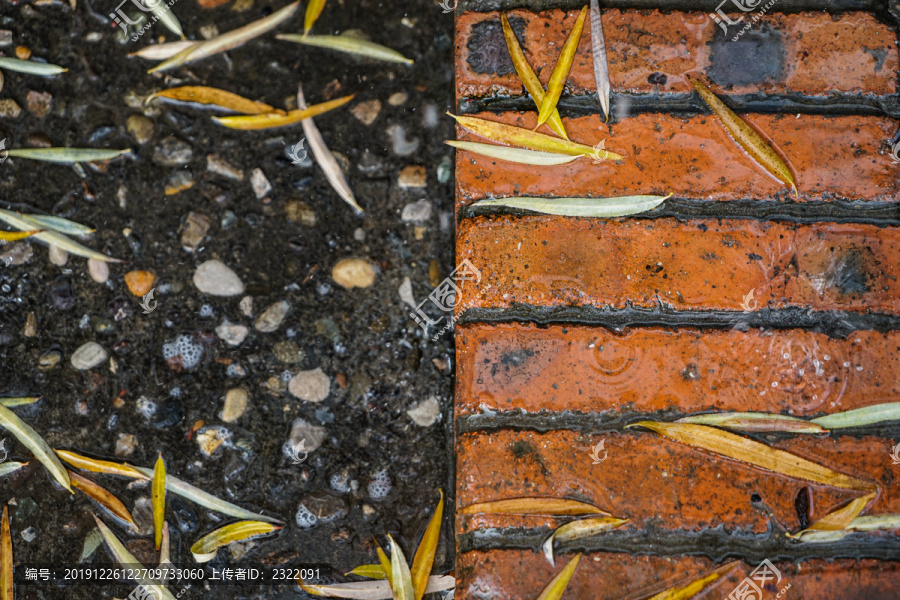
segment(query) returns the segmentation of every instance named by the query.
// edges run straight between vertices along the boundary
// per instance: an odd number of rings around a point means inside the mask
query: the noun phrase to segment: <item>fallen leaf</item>
[[[608,123],[610,116],[610,82],[607,55],[598,0],[591,0],[590,4],[591,18],[591,35],[592,53],[595,81],[597,88],[597,94]]]
[[[127,568],[128,574],[145,574],[147,570],[143,566],[125,547],[115,535],[100,519],[93,515],[108,552],[114,561]],[[148,578],[136,578],[134,579],[141,587],[155,598],[165,600],[176,600],[171,592],[161,585],[158,581]]]
[[[390,559],[378,543],[376,539],[375,541],[376,553],[379,559],[380,564],[385,575],[385,578],[390,586],[393,587],[392,580],[392,568]]]
[[[579,44],[588,7],[584,6],[581,11],[562,49],[547,86],[547,91],[541,103],[538,118],[538,126],[545,123],[556,107],[566,82]]]
[[[174,13],[168,5],[166,0],[144,0],[144,4],[150,7],[152,12],[163,25],[173,33],[184,39],[185,39],[181,25]]]
[[[809,421],[793,417],[778,414],[751,412],[726,412],[695,415],[678,419],[675,423],[688,423],[721,427],[738,431],[753,432],[826,433],[827,429]]]
[[[92,250],[56,231],[43,231],[30,237],[49,245],[55,245],[71,254],[106,262],[123,262]],[[0,209],[0,219],[11,226],[24,231],[33,230],[34,223],[25,219],[24,215],[20,215],[11,211]]]
[[[343,52],[376,60],[410,65],[415,63],[412,59],[407,58],[397,51],[382,45],[345,35],[335,35],[331,36],[319,35],[278,34],[276,39]]]
[[[183,86],[168,89],[157,92],[147,97],[147,102],[156,97],[179,101],[196,103],[216,106],[239,113],[249,115],[272,113],[285,114],[282,110],[276,109],[262,102],[251,100],[236,94],[221,89],[203,86]]]
[[[326,0],[309,0],[304,20],[304,29],[305,33],[309,32],[315,22],[321,14],[325,6]]]
[[[87,496],[108,510],[115,516],[125,522],[136,530],[138,529],[130,513],[121,501],[108,491],[96,483],[78,474],[71,471],[67,471],[71,482],[74,487],[81,490]]]
[[[440,499],[416,551],[411,569],[411,576],[414,588],[415,600],[421,600],[424,594],[433,565],[439,539],[443,513],[444,499],[442,490],[440,490]]]
[[[162,541],[162,526],[165,519],[166,467],[160,453],[155,464],[151,486],[154,527],[155,537],[154,536],[156,550],[160,550],[160,546]]]
[[[83,562],[92,555],[103,542],[103,538],[98,528],[94,527],[85,538],[81,554],[78,561],[79,563]]]
[[[502,514],[525,515],[557,516],[564,515],[595,515],[612,516],[611,514],[598,508],[591,504],[579,501],[560,498],[526,497],[516,498],[472,504],[457,511],[460,514]]]
[[[123,476],[135,479],[149,480],[150,478],[136,468],[126,463],[118,463],[96,459],[80,455],[73,452],[58,449],[54,450],[58,456],[71,465],[87,471],[111,475]]]
[[[8,150],[8,156],[47,162],[67,164],[81,162],[103,161],[115,158],[130,151],[129,149],[115,150],[84,148],[52,147],[50,148],[21,148]]]
[[[620,527],[630,520],[613,517],[591,517],[570,522],[558,527],[545,541],[542,546],[542,550],[549,563],[555,566],[553,551],[554,542],[565,542],[593,536]]]
[[[372,564],[368,565],[361,565],[346,573],[346,575],[355,575],[372,579],[384,580],[386,577],[385,572],[381,564]]]
[[[806,529],[796,534],[788,534],[788,537],[803,540],[803,535],[809,532],[828,531],[837,531],[846,529],[860,514],[865,508],[876,497],[876,491],[852,500],[840,508],[827,514]]]
[[[32,75],[47,76],[53,76],[67,71],[68,69],[52,64],[28,60],[23,60],[15,58],[0,57],[0,68]]]
[[[213,117],[214,121],[221,125],[234,129],[247,130],[255,130],[266,129],[294,124],[332,110],[349,102],[356,95],[350,95],[328,101],[305,108],[291,111],[287,113],[272,113],[244,116]]]
[[[23,463],[14,461],[6,461],[0,465],[0,477],[4,477],[20,469],[28,464],[27,462]]]
[[[281,528],[273,524],[259,521],[240,521],[219,528],[203,537],[191,546],[191,552],[198,563],[208,562],[214,558],[219,548],[226,545],[258,536],[268,534]]]
[[[313,585],[300,582],[300,587],[306,592],[311,595],[353,599],[360,600],[385,600],[394,598],[390,585],[387,581],[382,580],[324,585]],[[431,576],[425,594],[434,593],[454,589],[456,582],[455,577],[449,576]]]
[[[11,534],[8,515],[8,505],[4,503],[0,525],[0,600],[14,600],[14,572],[12,539]]]
[[[27,238],[32,236],[40,232],[40,230],[31,230],[33,231],[15,232],[0,231],[0,240],[5,241],[15,241]]]
[[[391,570],[392,574],[390,582],[394,600],[414,600],[414,588],[409,567],[403,552],[390,535],[387,536],[390,543],[391,557]]]
[[[6,429],[33,453],[33,454],[45,467],[58,482],[71,493],[73,493],[67,472],[51,449],[32,427],[25,423],[16,415],[6,407],[0,405],[0,426]]]
[[[687,600],[692,598],[729,573],[737,564],[737,560],[723,566],[710,573],[682,586],[677,586],[655,595],[647,600]]]
[[[510,162],[539,166],[551,166],[569,163],[581,157],[576,155],[567,155],[517,148],[506,146],[464,141],[446,140],[446,144],[458,149]]]
[[[50,229],[66,235],[72,235],[80,237],[85,237],[95,232],[95,229],[89,227],[84,225],[64,218],[46,215],[30,214],[20,214],[21,218],[43,228]]]
[[[888,421],[900,421],[900,402],[894,402],[872,405],[857,409],[837,413],[813,419],[810,421],[827,429],[836,429],[865,426]]]
[[[473,206],[496,206],[513,208],[546,214],[579,217],[607,218],[618,217],[641,213],[652,209],[658,206],[670,196],[658,196],[644,195],[609,198],[556,198],[518,197],[487,199],[473,203]]]
[[[0,405],[10,408],[32,404],[42,398],[42,396],[35,397],[10,397],[0,398]]]
[[[128,55],[135,56],[150,60],[165,60],[195,46],[197,42],[186,40],[150,45]]]
[[[551,581],[544,589],[537,600],[560,600],[562,597],[574,573],[577,568],[582,556],[581,554],[577,554]]]

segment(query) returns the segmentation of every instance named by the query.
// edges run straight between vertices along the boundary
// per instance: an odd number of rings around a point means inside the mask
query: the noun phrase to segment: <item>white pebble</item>
[[[403,208],[401,215],[401,220],[405,222],[422,223],[430,219],[432,212],[432,203],[426,199],[422,199],[416,202],[407,204]]]
[[[49,248],[49,259],[51,263],[57,266],[63,266],[67,263],[68,257],[68,253],[55,244],[51,244]]]
[[[94,259],[88,259],[88,268],[90,276],[95,282],[103,284],[109,279],[109,268],[107,262]]]
[[[260,316],[255,323],[255,327],[259,332],[270,333],[276,331],[280,326],[290,310],[290,305],[285,301],[280,301],[270,305]]]
[[[87,342],[78,348],[71,357],[70,361],[72,366],[78,370],[89,370],[102,364],[108,359],[108,353],[104,348],[95,342]]]
[[[290,393],[296,397],[309,402],[319,402],[325,399],[328,395],[330,391],[331,382],[329,377],[319,367],[313,370],[302,371],[296,375],[290,380],[288,388]]]
[[[332,273],[332,277],[335,282],[346,289],[351,289],[356,287],[363,288],[369,287],[374,283],[375,277],[375,270],[369,261],[361,258],[346,258],[338,262],[333,268]]]
[[[193,283],[202,293],[222,297],[235,296],[244,293],[244,285],[236,273],[216,258],[205,262],[198,266],[193,275]]]
[[[272,190],[272,186],[261,169],[256,168],[251,171],[250,181],[252,188],[258,200],[259,199],[264,199]]]
[[[417,308],[417,306],[413,294],[411,281],[409,277],[405,277],[398,290],[400,298],[406,304],[413,308]]]
[[[217,336],[231,346],[235,347],[240,345],[246,338],[249,333],[249,328],[240,324],[231,324],[227,319],[215,329]]]
[[[220,416],[222,420],[229,423],[237,421],[244,413],[249,402],[249,394],[245,389],[240,388],[229,389],[226,394],[223,409]]]
[[[418,425],[422,427],[427,427],[432,425],[440,419],[441,415],[441,409],[440,404],[436,397],[432,396],[406,411],[410,418]]]

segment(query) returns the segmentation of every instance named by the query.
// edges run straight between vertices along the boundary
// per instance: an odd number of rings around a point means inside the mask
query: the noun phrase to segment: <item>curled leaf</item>
[[[808,528],[796,534],[788,534],[793,538],[803,540],[805,534],[809,532],[836,531],[847,529],[866,507],[876,497],[876,491],[861,497],[853,499],[842,507],[829,513],[817,521]]]
[[[251,115],[270,113],[285,114],[282,110],[276,109],[262,102],[251,100],[236,94],[221,89],[203,86],[184,86],[163,90],[148,96],[147,101],[157,97],[179,101],[196,103],[216,106],[242,114]]]
[[[13,461],[7,461],[0,464],[0,477],[4,477],[20,469],[28,464],[27,462],[25,463]]]
[[[195,560],[200,563],[212,560],[220,547],[257,536],[268,534],[281,528],[270,523],[258,521],[240,521],[220,528],[203,537],[192,545],[191,550]]]
[[[321,14],[325,6],[326,0],[309,0],[304,20],[304,29],[305,33],[309,32],[315,22]]]
[[[545,214],[579,217],[607,218],[618,217],[641,213],[652,209],[663,203],[669,196],[658,196],[645,195],[641,196],[614,197],[610,198],[558,198],[516,197],[480,200],[472,206],[496,206],[513,208]]]
[[[588,7],[584,6],[581,11],[562,49],[547,86],[547,91],[541,103],[538,118],[538,126],[546,122],[556,107],[571,69],[581,36]]]
[[[108,510],[115,516],[125,522],[136,530],[138,529],[130,513],[120,500],[107,490],[96,483],[72,471],[68,471],[71,482],[74,487],[80,490],[93,500]]]
[[[388,535],[391,552],[391,570],[392,574],[390,583],[394,600],[414,600],[414,588],[409,567],[403,552],[390,535]]]
[[[122,262],[117,259],[113,258],[92,250],[78,243],[64,235],[56,231],[43,231],[30,237],[50,245],[55,245],[71,254],[88,258],[93,258],[105,262]],[[34,223],[24,218],[24,216],[4,209],[0,209],[0,219],[13,227],[24,231],[30,230],[34,227]]]
[[[837,413],[813,419],[810,421],[827,429],[835,429],[857,427],[892,421],[900,421],[900,402],[894,402],[872,405],[857,409]]]
[[[379,44],[346,35],[336,35],[330,36],[318,35],[278,34],[276,39],[312,46],[334,50],[376,60],[410,65],[415,62],[411,59],[407,58],[397,51]]]
[[[591,0],[590,4],[591,20],[591,39],[594,73],[598,97],[608,123],[610,116],[610,82],[606,48],[598,0]]]
[[[0,68],[32,75],[45,76],[53,76],[67,71],[68,69],[52,64],[28,60],[23,60],[15,58],[0,57]]]
[[[566,155],[546,152],[542,152],[520,148],[474,142],[447,140],[446,144],[459,149],[510,162],[539,166],[551,166],[569,163],[580,158],[580,156]]]
[[[352,100],[355,95],[349,95],[341,98],[328,101],[305,108],[291,111],[287,113],[282,112],[243,116],[213,117],[213,120],[222,125],[233,129],[248,130],[255,130],[266,129],[294,124],[329,111],[345,104]]]
[[[159,550],[162,542],[162,529],[165,518],[166,469],[165,464],[160,453],[155,464],[151,486],[154,527],[155,537],[154,537],[156,549]]]
[[[0,600],[14,600],[14,578],[13,547],[8,515],[8,505],[4,504],[0,521]]]
[[[67,164],[72,163],[110,160],[130,151],[129,149],[119,150],[84,148],[52,147],[50,148],[26,148],[12,149],[8,151],[8,156],[47,162]]]
[[[67,472],[51,449],[36,431],[6,407],[0,405],[0,426],[6,429],[33,453],[33,454],[45,467],[58,482],[71,493],[73,493]]]
[[[647,600],[689,600],[719,580],[733,570],[738,561],[728,563],[710,573],[681,586],[677,586],[655,595]]]
[[[827,429],[812,422],[797,418],[778,414],[751,412],[726,412],[695,415],[678,419],[675,423],[689,423],[714,426],[740,431],[751,432],[779,432],[802,433],[827,433]]]
[[[598,515],[611,516],[610,514],[589,503],[561,498],[523,497],[517,498],[472,504],[457,511],[460,514],[502,514],[556,516],[567,515]]]
[[[136,468],[126,463],[118,463],[96,459],[80,455],[76,453],[64,450],[55,450],[56,454],[65,461],[73,466],[87,471],[111,475],[123,476],[135,479],[149,480],[150,478]]]
[[[601,533],[615,529],[627,523],[629,519],[622,519],[614,517],[591,517],[570,522],[558,527],[545,541],[542,546],[543,552],[549,563],[554,566],[553,546],[555,542],[565,542],[594,536]]]
[[[126,570],[131,574],[144,575],[147,569],[138,568],[141,564],[126,548],[110,529],[97,517],[93,515],[108,552],[113,560],[123,566],[132,567]],[[137,583],[155,598],[163,600],[176,600],[172,593],[155,580],[147,577],[134,578]]]
[[[537,600],[560,600],[562,597],[579,563],[582,555],[578,553],[551,581],[544,589]]]
[[[324,585],[314,585],[298,582],[302,590],[311,595],[362,600],[386,600],[394,598],[391,588],[387,581],[382,580]],[[426,594],[434,593],[454,589],[456,581],[454,577],[448,576],[431,576],[426,590]]]
[[[368,578],[381,580],[386,579],[385,572],[381,564],[372,564],[368,565],[361,565],[346,573],[346,575],[355,575]]]
[[[440,490],[440,500],[431,518],[415,554],[411,570],[411,575],[414,588],[415,600],[422,600],[433,565],[438,542],[443,514],[444,499],[442,490]]]

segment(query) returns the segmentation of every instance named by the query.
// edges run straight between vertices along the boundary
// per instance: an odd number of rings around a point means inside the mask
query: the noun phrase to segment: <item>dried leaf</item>
[[[27,238],[32,236],[40,232],[40,230],[32,230],[30,231],[18,232],[14,232],[0,231],[0,240],[5,241],[15,241]]]
[[[4,477],[20,469],[28,464],[27,462],[23,463],[14,461],[7,461],[0,464],[0,477]]]
[[[164,520],[162,527],[162,531],[160,551],[159,566],[164,567],[171,566],[170,549],[170,536],[168,522]],[[165,570],[160,581],[163,585],[167,585],[172,576],[170,575],[168,570]]]
[[[123,566],[127,566],[130,574],[142,574],[146,571],[141,568],[141,564],[125,547],[115,535],[100,519],[93,515],[108,552],[113,560]],[[163,600],[175,600],[174,596],[156,580],[148,578],[133,579],[143,588],[155,598]]]
[[[523,147],[538,151],[577,156],[587,156],[597,160],[619,160],[625,158],[618,154],[601,149],[543,134],[530,130],[501,123],[473,117],[457,116],[448,113],[463,127],[482,137],[498,143]]]
[[[582,556],[581,554],[577,554],[551,581],[544,589],[537,600],[560,600],[562,597],[574,573],[577,568]]]
[[[0,525],[0,600],[14,600],[14,580],[13,547],[8,515],[8,505],[4,503]]]
[[[53,216],[32,214],[20,214],[21,218],[32,223],[42,228],[54,230],[66,235],[72,235],[80,237],[85,237],[95,232],[95,229],[67,219]]]
[[[304,20],[304,30],[307,34],[317,19],[318,19],[324,8],[326,0],[309,0]]]
[[[346,35],[318,35],[278,34],[276,39],[312,46],[334,50],[376,60],[410,65],[415,62],[411,59],[407,58],[397,51],[379,44]]]
[[[35,457],[40,461],[59,483],[71,493],[73,493],[67,472],[50,448],[37,432],[6,407],[0,406],[0,425],[6,429],[31,451]]]
[[[88,258],[93,258],[105,262],[123,262],[119,260],[92,250],[56,231],[43,231],[30,237],[50,245],[55,245],[71,254]],[[25,219],[24,215],[20,215],[11,211],[0,209],[0,219],[11,226],[24,231],[33,229],[34,223]]]
[[[689,446],[701,448],[723,456],[781,474],[822,484],[853,490],[871,491],[876,488],[872,483],[834,471],[826,467],[782,450],[776,449],[756,441],[719,429],[702,425],[642,421],[626,427],[645,427],[659,434]]]
[[[569,522],[559,527],[543,542],[542,549],[545,557],[551,565],[555,565],[553,553],[553,546],[555,542],[563,542],[586,538],[620,527],[630,520],[613,517],[592,517]]]
[[[125,522],[136,530],[138,529],[130,513],[121,501],[108,491],[96,483],[78,474],[71,471],[67,471],[73,487],[79,489],[90,498],[108,510],[115,516]]]
[[[150,60],[163,60],[170,58],[195,46],[197,42],[189,40],[150,45],[128,55],[135,56]]]
[[[248,99],[236,94],[221,89],[203,86],[183,86],[163,90],[147,97],[147,102],[156,97],[165,98],[179,101],[196,103],[216,106],[242,114],[251,115],[271,113],[284,114],[282,110],[276,109],[264,103]]]
[[[658,196],[644,195],[609,198],[560,198],[516,197],[492,199],[487,199],[476,202],[472,206],[494,206],[507,207],[547,214],[578,217],[611,218],[641,213],[652,209],[658,206],[670,196]]]
[[[388,539],[390,543],[391,557],[391,586],[394,600],[414,600],[414,587],[409,567],[405,557],[401,549],[392,538],[389,534]]]
[[[444,499],[442,490],[439,490],[440,494],[439,502],[416,551],[411,569],[411,574],[415,595],[415,600],[421,600],[423,596],[433,565],[440,534],[443,513]]]
[[[346,573],[346,575],[355,575],[372,579],[384,580],[386,577],[385,572],[381,564],[372,564],[368,565],[361,565]]]
[[[185,40],[181,25],[174,13],[167,4],[165,0],[144,0],[144,4],[150,7],[152,12],[163,25],[173,33]]]
[[[28,405],[40,400],[43,396],[39,396],[35,397],[10,397],[0,398],[0,405],[10,408]]]
[[[501,17],[504,36],[513,64],[521,81],[539,109],[545,96],[545,90],[528,62],[520,45],[510,25],[505,12]],[[568,139],[567,135],[557,108],[554,107],[547,121],[549,128],[562,137]]]
[[[73,452],[58,449],[54,450],[58,456],[68,463],[78,468],[91,472],[128,477],[135,479],[148,480],[151,478],[136,468],[126,463],[118,463],[96,459],[80,455]]]
[[[557,104],[566,82],[579,44],[588,7],[584,6],[581,11],[572,30],[565,43],[549,80],[546,93],[540,107],[538,118],[538,126],[546,122]]]
[[[818,543],[838,541],[853,532],[866,532],[880,530],[900,529],[900,514],[891,514],[887,515],[861,516],[854,518],[845,529],[834,531],[817,531],[807,530],[795,536],[805,543]]]
[[[873,405],[853,410],[827,415],[811,420],[811,422],[830,430],[835,429],[865,426],[888,421],[900,421],[900,402],[893,402]]]
[[[647,600],[687,600],[692,598],[730,572],[737,564],[737,560],[723,566],[710,573],[682,586],[677,586],[655,595]]]
[[[195,43],[148,71],[150,73],[167,70],[235,48],[268,32],[292,17],[299,7],[299,0],[297,0],[266,17],[202,43]]]
[[[591,18],[591,38],[593,62],[595,81],[597,88],[597,94],[608,123],[610,116],[610,82],[607,55],[598,0],[591,0],[590,4]]]
[[[770,174],[782,182],[790,185],[796,195],[797,191],[790,169],[770,144],[745,121],[730,109],[704,84],[694,77],[688,76],[689,80],[695,89],[710,108],[732,138],[747,154]]]
[[[392,587],[392,568],[390,559],[375,539],[376,552],[380,562],[380,564],[385,574],[385,578],[390,586]]]
[[[323,585],[312,585],[299,582],[301,588],[307,593],[312,595],[363,600],[386,600],[394,597],[388,582],[383,580]],[[434,593],[454,589],[456,581],[454,577],[448,576],[431,576],[425,594]]]
[[[0,68],[27,74],[43,76],[53,76],[67,71],[68,69],[52,64],[28,60],[22,60],[14,58],[0,57]]]
[[[876,492],[871,493],[854,499],[838,509],[829,513],[817,521],[808,528],[796,534],[789,534],[788,537],[803,540],[805,534],[809,532],[836,531],[847,529],[866,507],[876,497]]]
[[[464,141],[446,140],[446,144],[456,148],[497,159],[515,163],[539,166],[551,166],[569,163],[581,157],[579,156],[567,155],[516,148],[506,146]]]
[[[219,528],[203,537],[192,545],[191,550],[195,560],[200,563],[207,562],[214,558],[219,548],[226,545],[261,535],[268,534],[281,528],[273,524],[260,521],[240,521]]]
[[[502,514],[525,515],[557,516],[564,515],[595,515],[612,516],[607,512],[602,510],[591,504],[574,500],[559,498],[522,497],[516,498],[472,504],[457,511],[458,514]]]
[[[363,210],[357,203],[354,195],[339,165],[331,152],[328,148],[319,130],[312,119],[303,119],[301,124],[314,156],[332,187],[344,201],[356,210],[358,214],[362,214]],[[298,85],[297,100],[298,108],[304,111],[307,107],[301,85]]]
[[[12,149],[8,150],[8,156],[47,162],[67,164],[73,163],[111,160],[130,151],[130,149],[116,150],[85,148],[52,147],[50,148],[26,148]]]
[[[165,520],[166,467],[160,453],[155,464],[151,486],[154,527],[155,537],[154,536],[156,550],[159,550],[162,542],[162,527]]]
[[[248,130],[256,130],[274,128],[294,124],[332,110],[349,102],[356,95],[350,95],[328,101],[305,108],[291,111],[287,113],[270,113],[246,116],[213,117],[213,120],[222,125],[233,129]]]
[[[802,433],[827,433],[827,429],[809,421],[793,417],[778,414],[751,412],[726,412],[695,415],[678,419],[675,423],[688,423],[712,426],[747,432],[779,432]]]

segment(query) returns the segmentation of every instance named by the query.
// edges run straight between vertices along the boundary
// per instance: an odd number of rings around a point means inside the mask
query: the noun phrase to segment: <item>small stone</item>
[[[304,441],[304,449],[310,453],[319,448],[324,441],[326,436],[326,431],[324,427],[316,426],[301,418],[297,418],[293,422],[289,438],[285,443],[282,448],[284,456],[289,459],[293,459],[293,448]]]
[[[241,417],[245,411],[249,402],[249,393],[243,388],[236,388],[228,390],[226,394],[223,409],[220,416],[222,420],[229,423],[237,421]]]
[[[200,245],[203,241],[211,225],[211,219],[205,215],[194,212],[190,212],[185,219],[184,230],[182,233],[181,240],[182,247],[189,252],[194,252]]]
[[[440,404],[436,397],[432,396],[408,410],[407,413],[416,424],[422,427],[427,427],[432,425],[440,419],[441,415],[441,409]]]
[[[270,183],[263,172],[260,168],[256,168],[251,171],[250,180],[251,186],[257,199],[263,199],[272,191],[272,187]]]
[[[316,215],[313,209],[307,204],[299,200],[292,200],[287,203],[285,208],[287,217],[289,221],[311,227],[316,225]]]
[[[38,118],[42,118],[47,115],[51,107],[52,95],[45,92],[38,92],[31,90],[26,95],[26,105],[28,112]]]
[[[239,303],[239,308],[244,315],[248,317],[253,317],[253,298],[250,296],[244,296]]]
[[[381,101],[374,99],[357,104],[350,112],[362,123],[367,126],[370,126],[377,118],[382,108]]]
[[[404,104],[408,99],[408,94],[404,92],[396,92],[389,97],[388,102],[391,106],[400,106]]]
[[[244,292],[244,285],[236,273],[218,259],[212,259],[198,266],[193,275],[193,282],[199,291],[212,296],[227,297],[239,295]]]
[[[315,524],[332,522],[346,515],[348,511],[347,503],[341,498],[328,492],[322,491],[315,491],[306,496],[301,503],[301,508],[310,514],[315,518]],[[304,519],[300,518],[300,514],[298,510],[297,523],[302,526]]]
[[[214,25],[210,24],[211,25],[205,25],[200,27],[200,33],[204,40],[210,40],[214,38],[219,36],[219,32],[218,28]]]
[[[121,433],[118,437],[115,447],[115,455],[121,457],[129,456],[133,453],[137,446],[137,439],[134,435]]]
[[[217,155],[207,155],[207,171],[232,180],[241,181],[244,177],[244,172],[226,161]]]
[[[136,114],[130,116],[126,122],[126,129],[129,135],[134,139],[137,144],[142,145],[146,143],[152,138],[154,131],[154,124],[152,120],[143,115]]]
[[[453,166],[451,156],[444,156],[438,166],[436,170],[437,179],[439,183],[447,183],[449,180],[452,173]]]
[[[73,354],[70,359],[71,365],[77,370],[89,370],[98,366],[105,362],[108,357],[107,351],[101,346],[95,342],[87,342],[78,348]]]
[[[288,387],[290,393],[294,396],[308,402],[321,402],[329,395],[331,383],[330,378],[319,368],[307,371],[302,371],[293,377],[290,381]]]
[[[62,355],[60,351],[56,350],[47,350],[39,357],[38,368],[42,370],[49,370],[55,367],[61,361]]]
[[[260,315],[255,324],[255,329],[264,333],[270,333],[276,331],[280,326],[290,310],[290,305],[285,301],[279,301],[271,305]]]
[[[179,170],[167,178],[164,187],[164,193],[168,196],[172,196],[184,191],[192,188],[195,184],[194,175],[188,170]]]
[[[405,277],[398,290],[399,295],[402,301],[413,308],[417,308],[413,294],[411,281],[409,277]]]
[[[36,528],[31,526],[20,533],[24,541],[28,543],[32,542],[37,536],[38,532]]]
[[[160,166],[173,167],[185,165],[192,159],[193,153],[191,146],[186,142],[170,136],[164,139],[154,150],[152,158],[152,162]]]
[[[23,336],[30,338],[37,336],[37,321],[36,314],[32,311],[27,314],[25,326],[23,330]]]
[[[414,137],[412,141],[407,140],[404,128],[398,124],[394,124],[388,127],[387,132],[391,139],[392,147],[395,154],[399,156],[408,156],[413,154],[418,150],[420,143],[419,139]]]
[[[405,222],[420,223],[427,221],[431,217],[432,211],[432,203],[426,199],[421,199],[419,201],[405,205],[401,214],[401,220]]]
[[[210,9],[215,8],[219,6],[228,2],[228,0],[198,0],[198,4],[204,9]]]
[[[346,258],[338,262],[333,268],[332,273],[332,277],[335,282],[346,289],[351,289],[356,287],[363,288],[369,287],[374,283],[375,277],[375,269],[368,260],[360,258]]]
[[[5,98],[0,100],[0,118],[16,119],[21,115],[22,109],[13,99]]]
[[[353,236],[354,236],[354,240],[361,242],[365,241],[366,237],[366,235],[365,231],[361,228],[355,228]]]
[[[15,48],[15,54],[17,59],[24,60],[28,60],[31,56],[32,52],[27,46],[20,45]]]
[[[304,360],[305,354],[294,341],[283,341],[276,344],[273,348],[273,353],[277,360],[286,364],[296,364]]]
[[[205,457],[210,458],[221,448],[230,444],[232,437],[231,432],[226,428],[219,426],[205,427],[200,430],[195,437],[196,441],[201,452]]]
[[[49,247],[49,251],[48,255],[51,263],[57,266],[63,266],[67,263],[68,257],[68,253],[55,244],[51,244]]]
[[[10,30],[0,30],[0,47],[10,47],[13,43],[13,32]]]
[[[95,282],[103,284],[109,279],[109,268],[107,262],[94,259],[88,259],[88,268],[90,276]]]
[[[246,338],[249,332],[249,328],[240,324],[231,324],[226,320],[215,329],[217,336],[231,346],[235,347],[240,345]]]
[[[131,294],[138,297],[142,297],[151,291],[156,280],[155,274],[149,271],[141,270],[135,270],[126,273],[124,277],[126,285]]]
[[[398,177],[398,186],[404,189],[417,188],[422,188],[426,187],[426,170],[424,166],[418,165],[409,165],[401,170]]]

